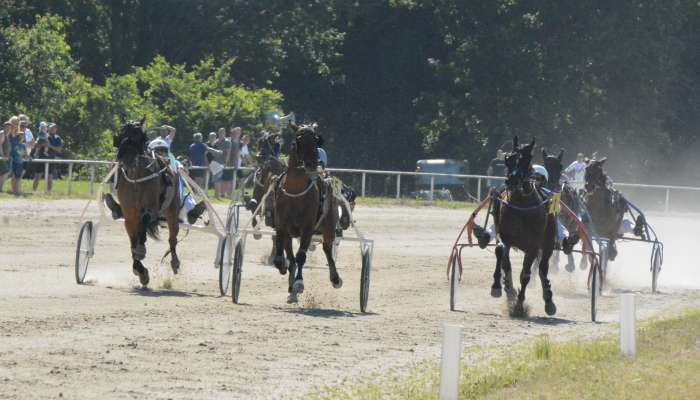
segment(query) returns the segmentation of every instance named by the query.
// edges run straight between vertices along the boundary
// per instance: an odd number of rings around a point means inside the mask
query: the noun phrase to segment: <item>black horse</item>
[[[501,297],[501,275],[503,271],[503,283],[510,301],[514,299],[515,293],[512,282],[512,271],[509,256],[509,248],[514,247],[523,251],[525,255],[520,278],[521,287],[517,294],[517,299],[512,310],[513,316],[523,316],[525,312],[524,302],[526,288],[530,280],[532,264],[539,255],[540,262],[538,268],[543,290],[543,298],[545,302],[545,312],[550,316],[556,313],[551,284],[548,278],[549,260],[555,247],[556,233],[556,217],[549,212],[550,199],[538,191],[531,179],[531,171],[532,153],[535,142],[519,147],[517,136],[513,140],[513,151],[506,156],[507,177],[505,190],[498,195],[494,196],[492,209],[495,223],[501,242],[496,249],[497,264],[493,277],[492,296]]]

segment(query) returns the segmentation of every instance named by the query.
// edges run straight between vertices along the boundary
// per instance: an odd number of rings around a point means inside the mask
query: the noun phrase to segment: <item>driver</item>
[[[163,138],[159,137],[149,142],[148,146],[148,150],[157,154],[167,159],[172,173],[178,176],[180,181],[179,190],[179,199],[182,206],[180,213],[180,220],[193,224],[200,218],[206,209],[204,201],[196,203],[192,193],[185,194],[185,182],[181,175],[182,173],[186,173],[180,162],[170,152],[170,147],[168,142]],[[111,194],[107,192],[104,196],[105,203],[112,213],[113,219],[120,219],[123,215],[120,205],[116,202]]]
[[[578,236],[575,234],[570,236],[568,230],[557,220],[557,241],[561,243],[565,254],[569,254],[578,240]],[[547,170],[544,166],[537,164],[533,164],[531,178],[534,182],[536,189],[540,190],[541,194],[545,189],[545,185],[549,178]],[[477,239],[480,248],[485,248],[493,237],[495,236],[495,225],[491,224],[487,229],[484,229],[480,226],[476,224],[473,227],[473,232]],[[547,191],[543,193],[547,196],[551,196],[551,192]]]

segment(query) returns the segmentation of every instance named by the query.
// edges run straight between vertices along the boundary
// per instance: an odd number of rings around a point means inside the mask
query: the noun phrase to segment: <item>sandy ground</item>
[[[438,356],[442,322],[465,325],[465,345],[507,343],[546,333],[555,339],[596,335],[615,330],[621,290],[637,292],[638,316],[646,318],[700,305],[700,268],[692,254],[699,235],[685,233],[683,227],[697,226],[697,216],[649,216],[666,243],[666,264],[660,280],[661,294],[651,295],[646,248],[622,244],[619,261],[611,266],[612,286],[601,299],[600,324],[589,323],[590,308],[583,272],[555,274],[552,278],[558,315],[546,319],[538,280],[531,281],[528,294],[532,317],[515,321],[505,314],[504,300],[489,297],[494,257],[490,251],[474,249],[465,252],[465,277],[459,292],[459,312],[449,312],[445,267],[450,246],[468,214],[464,211],[429,208],[358,208],[355,215],[362,230],[376,242],[368,314],[359,313],[360,251],[355,243],[342,243],[339,253],[339,270],[345,282],[343,289],[332,289],[321,250],[311,255],[305,278],[307,290],[298,306],[286,305],[286,278],[260,263],[270,241],[248,239],[240,306],[218,295],[218,271],[212,267],[217,241],[214,236],[192,231],[180,246],[182,273],[174,279],[167,265],[158,265],[167,243],[150,241],[146,265],[151,271],[151,290],[142,290],[131,272],[128,242],[120,223],[102,227],[88,273],[89,285],[76,285],[73,266],[79,218],[84,201],[48,201],[10,200],[0,203],[0,366],[0,399],[57,398],[142,398],[163,399],[300,398],[316,388]],[[518,273],[521,259],[516,253],[513,264]]]

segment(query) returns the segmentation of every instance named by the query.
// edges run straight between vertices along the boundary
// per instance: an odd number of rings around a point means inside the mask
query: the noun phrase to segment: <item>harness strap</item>
[[[315,177],[312,177],[309,184],[305,189],[305,190],[299,193],[295,194],[287,192],[281,183],[279,184],[279,188],[282,193],[287,196],[292,198],[296,198],[301,197],[307,194],[312,188],[316,188],[317,192],[318,190],[316,183],[318,176],[313,176]]]

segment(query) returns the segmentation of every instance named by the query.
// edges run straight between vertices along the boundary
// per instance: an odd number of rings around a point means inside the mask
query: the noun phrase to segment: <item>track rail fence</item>
[[[449,174],[421,172],[335,168],[328,168],[332,173],[357,190],[359,197],[369,196],[402,199],[422,199],[428,201],[440,200],[457,201],[478,201],[486,196],[490,187],[500,185],[504,178],[469,174]],[[700,212],[700,187],[669,185],[657,185],[616,182],[615,187],[621,189],[627,198],[641,207],[652,210],[668,212],[672,210],[679,211]],[[103,180],[114,161],[49,159],[36,159],[28,163],[43,163],[44,192],[48,191],[48,181],[50,164],[56,164],[61,178],[66,181],[65,194],[72,195],[73,187],[76,181],[88,182],[90,195],[96,192],[96,184]],[[253,171],[250,167],[235,168],[229,166],[226,170],[234,170],[233,179],[233,188],[237,187],[237,180]],[[202,184],[207,190],[211,188],[211,173],[207,167],[190,167],[191,171],[201,170],[205,171]]]

